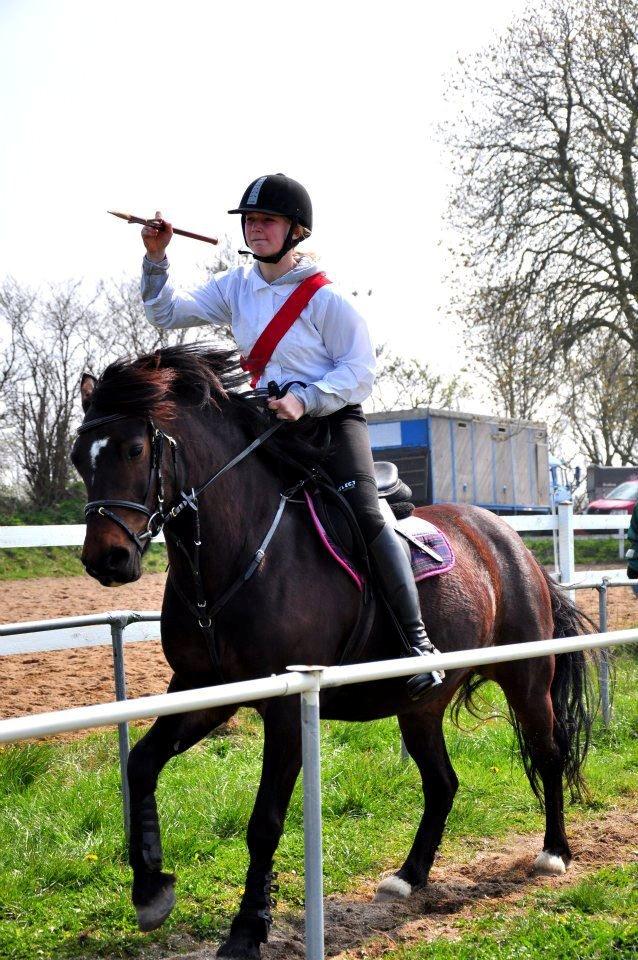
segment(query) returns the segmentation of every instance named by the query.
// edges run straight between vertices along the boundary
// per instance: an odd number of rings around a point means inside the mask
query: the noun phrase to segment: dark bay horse
[[[215,480],[199,497],[199,514],[192,507],[195,492],[269,426],[261,400],[241,391],[243,376],[230,352],[184,345],[109,366],[98,381],[83,377],[82,394],[85,417],[71,456],[88,490],[87,530],[82,559],[88,573],[110,586],[138,579],[141,554],[165,517],[170,570],[163,603],[161,630],[164,653],[174,673],[170,692],[281,673],[292,663],[338,664],[359,612],[359,594],[351,579],[332,561],[312,529],[307,508],[293,497],[274,530],[273,521],[289,478],[278,457],[287,445],[301,455],[303,443],[288,426]],[[578,795],[589,737],[591,696],[584,654],[576,653],[489,666],[479,671],[450,670],[443,684],[417,703],[408,698],[404,679],[327,690],[321,697],[322,717],[361,721],[397,715],[406,747],[418,766],[423,782],[424,812],[411,849],[401,868],[378,887],[381,898],[403,898],[426,882],[458,784],[443,738],[442,717],[450,701],[468,702],[475,687],[486,679],[497,681],[507,698],[530,784],[546,810],[546,833],[535,867],[544,872],[563,872],[571,860],[563,813],[563,780]],[[453,571],[418,584],[428,634],[441,651],[482,647],[579,634],[585,626],[577,610],[550,581],[516,533],[490,512],[469,506],[437,505],[417,511],[444,531],[457,554]],[[243,899],[219,956],[256,960],[269,933],[273,888],[273,862],[291,793],[301,767],[300,718],[296,698],[279,698],[257,703],[265,731],[262,775],[246,836],[250,859]],[[133,900],[142,930],[160,926],[174,905],[174,876],[164,872],[154,789],[166,761],[191,747],[237,711],[236,705],[159,718],[132,751],[128,770],[131,798],[130,862],[133,870]],[[360,660],[375,661],[400,655],[399,643],[383,612],[378,613]],[[267,553],[250,578],[233,592],[271,529]],[[212,647],[208,613],[222,595],[228,599],[215,618],[215,640]]]

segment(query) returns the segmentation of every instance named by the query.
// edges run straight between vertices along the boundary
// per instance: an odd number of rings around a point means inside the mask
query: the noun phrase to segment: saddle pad
[[[441,557],[441,563],[410,543],[411,558],[413,573],[416,581],[447,572],[455,565],[455,558],[451,545],[443,533],[430,522],[415,516],[410,516],[397,523],[397,527],[404,530],[410,537],[418,540]],[[340,546],[329,537],[318,516],[311,497],[305,490],[304,494],[314,526],[324,546],[335,561],[353,581],[359,590],[363,589],[364,579],[344,553]]]
[[[415,515],[411,515],[397,523],[397,528],[404,531],[412,537],[422,543],[441,557],[442,563],[410,543],[412,568],[416,582],[434,576],[445,573],[452,569],[455,564],[455,558],[453,550],[445,534],[429,521]]]

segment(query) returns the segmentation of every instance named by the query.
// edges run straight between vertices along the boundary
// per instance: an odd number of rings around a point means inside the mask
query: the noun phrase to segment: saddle
[[[381,461],[374,464],[381,512],[387,522],[392,524],[401,538],[407,555],[411,560],[416,581],[445,572],[454,566],[454,553],[445,535],[428,521],[414,515],[414,505],[411,501],[412,493],[410,488],[399,476],[397,467],[393,462]],[[340,566],[344,567],[359,586],[365,577],[367,555],[361,534],[352,512],[341,497],[324,496],[325,486],[309,492],[306,488],[305,495],[315,528],[326,548]]]
[[[364,647],[374,619],[379,591],[370,589],[373,574],[369,567],[365,544],[354,515],[344,498],[324,484],[305,490],[304,495],[314,527],[323,545],[334,561],[355,584],[361,595],[358,620],[341,656],[341,663],[351,663],[357,660]],[[445,573],[454,567],[455,559],[451,545],[443,533],[428,521],[414,515],[414,506],[411,502],[412,491],[400,478],[395,463],[378,461],[375,465],[375,474],[378,487],[380,509],[387,522],[392,524],[403,542],[416,581]]]

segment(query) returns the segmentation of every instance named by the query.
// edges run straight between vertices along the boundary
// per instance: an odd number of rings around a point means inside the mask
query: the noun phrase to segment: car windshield
[[[611,491],[606,498],[610,500],[638,500],[638,480],[623,482]]]

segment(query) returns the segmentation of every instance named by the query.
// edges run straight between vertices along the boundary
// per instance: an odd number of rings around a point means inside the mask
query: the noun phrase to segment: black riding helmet
[[[245,238],[245,214],[252,212],[271,213],[290,219],[291,225],[281,250],[276,254],[265,256],[253,255],[256,260],[263,262],[278,263],[286,253],[309,235],[312,229],[312,206],[309,194],[301,184],[281,173],[259,177],[250,184],[243,195],[238,208],[229,210],[229,214],[242,214],[242,230]],[[293,238],[293,233],[296,225],[301,225],[307,231],[305,236]]]

